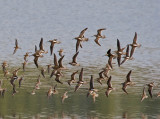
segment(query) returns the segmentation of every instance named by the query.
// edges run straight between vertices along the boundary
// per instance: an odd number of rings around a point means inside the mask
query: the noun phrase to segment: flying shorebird
[[[67,90],[63,95],[62,97],[61,95],[62,99],[62,103],[64,103],[64,101],[67,97],[68,99]]]
[[[76,62],[77,55],[78,57],[79,52],[75,52],[77,53],[73,56],[72,61],[73,62],[68,63],[74,66],[79,66],[81,65]]]
[[[25,61],[22,63],[23,69],[23,71],[25,71],[25,67],[27,63],[27,61]]]
[[[6,71],[6,67],[8,67],[8,65],[6,61],[5,60],[2,64],[2,68],[4,73]]]
[[[127,86],[129,85],[133,85],[135,84],[131,81],[131,77],[130,77],[132,70],[130,70],[126,77],[126,81],[123,83],[122,84],[122,89],[127,95],[128,93],[126,90]]]
[[[45,53],[45,51],[43,47],[43,38],[41,38],[39,45],[39,50],[43,53]]]
[[[24,54],[24,59],[27,63],[27,57],[30,55],[28,54],[32,52],[26,52],[25,56]]]
[[[150,82],[152,83],[146,84],[148,87],[148,91],[151,98],[153,97],[152,92],[154,85],[155,87],[154,82]]]
[[[97,44],[100,46],[101,46],[99,42],[100,37],[101,38],[104,39],[105,37],[105,35],[102,36],[101,34],[102,30],[106,30],[106,28],[101,28],[103,29],[98,29],[97,31],[97,35],[93,35],[97,38],[94,40],[96,43]]]
[[[103,74],[105,77],[105,78],[109,78],[109,76],[108,76],[111,69],[112,71],[112,69],[109,64],[106,64],[106,67],[101,69],[104,71]]]
[[[62,61],[65,55],[64,55],[58,60],[59,68],[60,69],[64,69],[64,67],[62,63]]]
[[[148,98],[148,95],[147,97],[145,90],[145,86],[143,89],[143,93],[141,98],[141,102],[146,98]]]
[[[71,76],[71,79],[66,82],[70,85],[69,86],[71,86],[71,84],[75,82],[75,74],[79,73],[78,72],[78,71],[74,72],[73,72]]]
[[[111,49],[110,49],[106,52],[108,53],[104,56],[108,56],[109,57],[108,62],[109,66],[110,64],[111,69],[113,69],[112,64],[112,59],[115,58],[115,55],[111,53]]]
[[[22,76],[19,80],[19,88],[21,87],[21,83],[23,79],[24,81],[24,76]]]
[[[59,56],[62,57],[63,55],[62,54],[64,50],[62,49],[61,49],[57,52],[59,52]]]
[[[87,98],[88,96],[93,94],[93,92],[97,92],[97,89],[94,88],[93,83],[93,75],[91,75],[90,83],[90,87],[88,93],[87,94]]]
[[[39,56],[34,56],[34,62],[37,68],[38,68],[38,60]]]
[[[53,69],[57,70],[59,68],[59,64],[58,63],[56,54],[54,52],[54,64]]]
[[[15,45],[13,54],[15,54],[17,50],[18,49],[22,49],[18,46],[18,42],[16,38],[15,40]]]
[[[42,67],[41,72],[42,75],[45,79],[45,74],[44,76],[45,69],[43,68]]]
[[[79,82],[78,80],[77,84],[75,88],[75,92],[74,90],[75,93],[84,83],[83,78],[83,68],[81,68],[81,71],[79,75]]]
[[[62,84],[64,83],[60,81],[61,74],[58,72],[54,75],[56,75],[55,81],[56,81],[61,84]]]
[[[126,47],[122,48],[121,49],[120,42],[117,38],[117,51],[115,51],[117,55],[117,60],[119,68],[121,64],[121,55],[125,54],[123,52],[123,51],[125,48]]]
[[[137,41],[137,33],[135,31],[135,37],[134,35],[133,43],[129,45],[133,47],[132,48],[130,52],[130,58],[132,58],[134,52],[136,47],[140,47],[141,45],[142,44],[138,44]]]
[[[20,69],[19,67],[18,69],[17,69],[12,72],[13,76],[13,77],[17,77],[18,78],[17,74]]]
[[[130,59],[129,52],[129,45],[127,45],[126,53],[126,57],[125,55],[124,59],[121,63],[121,65],[125,62]]]
[[[61,42],[56,39],[52,40],[48,40],[50,41],[47,41],[51,43],[50,48],[50,55],[54,54],[53,53],[54,44],[60,44]]]
[[[97,82],[99,82],[102,86],[102,80],[104,80],[104,79],[103,75],[104,71],[101,71],[99,74],[99,78],[97,78]]]
[[[82,48],[82,46],[81,42],[84,41],[88,41],[88,38],[84,37],[84,35],[85,31],[89,28],[85,28],[85,29],[81,31],[79,36],[74,38],[75,39],[77,40],[76,45],[76,52],[78,52],[79,46]]]
[[[108,88],[107,86],[107,91],[105,93],[107,97],[108,97],[111,92],[113,89],[111,82],[111,78],[113,77],[110,76],[107,82]]]

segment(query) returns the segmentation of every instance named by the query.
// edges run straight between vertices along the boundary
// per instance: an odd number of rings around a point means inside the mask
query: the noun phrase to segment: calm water
[[[62,85],[58,84],[57,89],[60,93],[48,99],[46,93],[51,85],[55,85],[54,76],[51,80],[46,72],[46,78],[45,79],[41,77],[41,89],[37,91],[35,96],[30,94],[35,84],[37,77],[40,73],[41,67],[53,62],[53,57],[48,54],[41,58],[39,60],[40,69],[35,68],[33,61],[33,57],[29,57],[29,62],[26,68],[26,72],[20,71],[18,75],[20,76],[24,75],[25,80],[22,83],[22,87],[18,89],[18,81],[15,82],[17,87],[18,93],[12,96],[12,87],[7,79],[3,77],[2,71],[0,71],[0,79],[4,81],[2,87],[8,88],[4,98],[0,97],[0,118],[34,118],[32,119],[44,118],[53,119],[51,118],[78,119],[78,118],[99,119],[105,118],[112,119],[140,119],[144,117],[150,119],[160,119],[160,99],[155,96],[160,90],[157,86],[153,91],[153,99],[149,98],[144,100],[142,103],[140,102],[143,86],[147,83],[153,81],[157,84],[159,83],[160,71],[160,46],[160,25],[159,21],[160,17],[160,1],[140,0],[129,1],[125,0],[114,1],[104,0],[97,2],[97,0],[88,1],[84,0],[79,1],[71,0],[53,0],[44,0],[30,0],[24,1],[18,0],[12,1],[6,0],[0,2],[0,63],[7,61],[9,65],[8,69],[11,73],[15,69],[22,66],[24,52],[34,52],[34,46],[39,44],[40,38],[44,37],[44,48],[49,51],[49,44],[47,41],[55,38],[59,39],[62,43],[55,46],[54,52],[58,55],[57,51],[62,47],[65,51],[64,64],[68,69],[63,72],[65,76],[60,79],[65,83]],[[142,44],[142,48],[137,48],[134,55],[134,60],[126,62],[119,69],[116,60],[112,60],[117,64],[113,64],[114,69],[111,73],[113,86],[117,89],[111,93],[108,99],[105,95],[106,87],[107,87],[105,83],[101,86],[95,81],[94,86],[99,89],[99,96],[94,104],[91,97],[86,98],[88,83],[81,87],[76,93],[73,92],[75,85],[69,87],[65,81],[69,80],[72,72],[84,68],[84,79],[88,82],[91,74],[96,79],[101,68],[103,68],[107,62],[108,58],[103,56],[108,49],[116,50],[116,40],[119,39],[122,47],[132,42],[135,32],[138,32],[138,43]],[[80,31],[88,26],[88,29],[84,35],[90,39],[88,42],[83,43],[83,47],[78,55],[77,60],[81,65],[80,67],[73,67],[68,64],[71,60],[75,52],[75,47],[76,41],[72,39],[79,35]],[[120,83],[124,82],[127,72],[132,69],[133,71],[131,76],[136,85],[128,88],[129,95],[126,95],[121,89]],[[93,36],[98,28],[107,28],[107,30],[102,32],[106,35],[105,39],[99,40],[102,46],[100,47],[94,43],[94,37]],[[18,39],[19,45],[22,49],[17,51],[15,55],[12,55],[13,51],[15,37]],[[65,100],[64,104],[61,103],[61,97],[65,91],[68,91],[69,98]],[[79,78],[77,74],[75,78]]]

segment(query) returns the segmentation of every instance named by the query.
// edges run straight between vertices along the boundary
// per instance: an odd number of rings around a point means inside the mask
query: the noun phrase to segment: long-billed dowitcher
[[[75,52],[77,53],[73,56],[72,61],[73,62],[68,63],[74,66],[77,66],[81,65],[76,62],[77,55],[78,57],[79,52]]]
[[[50,48],[50,55],[54,54],[53,53],[54,44],[60,44],[61,42],[56,39],[52,40],[48,40],[50,41],[47,41],[51,43]]]
[[[138,44],[137,41],[137,33],[135,31],[135,37],[134,35],[133,43],[129,45],[133,47],[132,48],[130,52],[130,58],[132,58],[134,52],[136,47],[140,47],[141,45],[142,44]]]
[[[75,74],[77,74],[79,72],[77,71],[73,72],[71,75],[71,79],[66,82],[70,85],[75,82]]]
[[[15,45],[13,54],[15,54],[18,49],[22,49],[18,46],[18,42],[16,38],[15,41]]]
[[[97,38],[93,41],[95,41],[95,43],[99,45],[100,46],[102,45],[99,43],[99,39],[102,38],[103,39],[107,36],[103,35],[103,37],[101,34],[102,30],[106,30],[106,28],[101,28],[103,29],[99,29],[98,28],[97,33],[96,35],[93,35]]]
[[[74,90],[75,93],[84,83],[83,78],[83,68],[81,68],[81,71],[79,75],[79,82],[78,80],[77,84],[75,88],[75,92]]]
[[[111,80],[112,77],[110,76],[107,82],[108,87],[107,88],[107,89],[105,93],[107,97],[108,97],[111,92],[113,89],[112,85]]]

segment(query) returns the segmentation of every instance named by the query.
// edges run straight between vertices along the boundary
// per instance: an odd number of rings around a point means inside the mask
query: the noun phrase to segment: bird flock
[[[97,96],[98,98],[98,89],[94,88],[94,82],[96,81],[100,84],[98,85],[107,84],[106,91],[104,92],[107,97],[109,97],[109,94],[115,89],[112,85],[112,77],[109,72],[113,70],[112,61],[113,60],[117,59],[117,63],[119,67],[125,63],[126,61],[131,60],[133,59],[133,55],[137,47],[141,47],[141,45],[137,43],[137,34],[135,31],[135,35],[131,44],[127,44],[125,47],[121,48],[120,42],[118,38],[117,41],[117,50],[112,52],[110,48],[105,55],[106,56],[108,57],[108,61],[104,68],[99,72],[99,77],[94,79],[92,74],[89,83],[88,82],[84,80],[83,76],[84,68],[82,67],[80,71],[78,70],[72,72],[70,80],[67,80],[68,85],[71,86],[75,86],[73,92],[77,92],[79,88],[83,85],[85,85],[89,84],[88,92],[86,93],[87,97],[92,96],[94,103]],[[50,86],[49,90],[47,92],[47,96],[48,98],[53,95],[58,94],[57,86],[60,85],[64,84],[64,82],[62,82],[60,78],[64,76],[63,71],[68,70],[63,64],[63,60],[65,56],[64,54],[63,56],[64,50],[62,49],[58,50],[60,58],[58,60],[55,51],[54,53],[54,48],[57,43],[57,45],[61,43],[62,42],[56,39],[55,39],[47,41],[50,43],[50,53],[51,57],[53,55],[54,59],[53,64],[47,64],[46,66],[47,70],[41,66],[42,67],[39,75],[31,93],[31,95],[35,95],[37,90],[40,89],[41,81],[40,82],[41,76],[46,79],[45,72],[47,71],[51,79],[54,75],[55,77],[55,85]],[[25,73],[26,66],[28,62],[28,58],[30,57],[34,57],[33,61],[35,65],[35,68],[39,68],[38,58],[44,58],[44,54],[46,54],[49,52],[44,49],[43,44],[43,38],[41,38],[39,45],[39,50],[35,44],[35,49],[34,53],[30,52],[26,52],[24,56],[24,61],[22,64],[22,68],[18,68],[13,71],[11,74],[8,70],[9,65],[5,60],[2,64],[2,68],[5,78],[6,76],[7,80],[9,75],[9,80],[6,81],[11,84],[13,91],[12,89],[12,93],[13,97],[18,91],[16,89],[17,85],[16,82],[18,81],[19,90],[20,89],[22,81],[24,80],[25,75],[24,75],[20,77],[18,75],[18,71],[22,69]],[[71,62],[67,63],[73,66],[71,67],[79,67],[80,65],[81,64],[77,62],[77,57],[80,52],[79,48],[83,48],[82,45],[83,42],[87,42],[90,38],[85,37],[85,32],[86,32],[88,28],[85,28],[85,29],[81,31],[79,36],[74,38],[76,41],[76,51],[72,58]],[[131,75],[132,71],[131,69],[127,74],[126,76],[126,80],[120,84],[122,84],[122,91],[124,91],[124,93],[129,94],[126,87],[136,85],[131,79]],[[148,88],[148,92],[151,98],[153,97],[152,91],[155,86],[154,82],[150,82],[152,83],[146,84],[143,88],[143,90],[141,98],[141,103],[145,98],[149,98],[148,97],[145,90],[146,90],[146,85]],[[97,34],[92,36],[96,37],[94,41],[97,45],[97,47],[102,47],[99,41],[106,38],[106,36],[102,35],[102,31],[107,29],[106,28],[102,28],[97,30]],[[0,80],[0,97],[4,97],[6,90],[7,92],[7,87],[4,87],[3,82],[3,80]],[[13,53],[14,56],[19,48],[20,49],[21,49],[18,44],[18,40],[16,38],[15,40],[15,45]],[[68,91],[65,91],[63,95],[61,96],[62,98],[62,104],[67,97],[68,99]],[[79,72],[79,80],[75,79],[75,75],[78,75]],[[160,93],[158,93],[157,96],[158,98],[160,95]]]

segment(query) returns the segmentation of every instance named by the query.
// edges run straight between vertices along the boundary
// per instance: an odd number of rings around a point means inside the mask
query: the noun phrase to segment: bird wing
[[[58,64],[57,58],[55,52],[54,55],[54,66],[56,67],[60,66]]]
[[[117,48],[119,52],[121,50],[120,43],[120,42],[117,38]]]
[[[97,41],[99,41],[99,37],[95,37],[97,38],[94,40],[96,44],[98,44],[100,46],[102,45]]]
[[[136,44],[137,40],[137,33],[135,31],[135,35],[133,40],[133,44]]]
[[[127,82],[131,82],[131,80],[130,75],[131,77],[132,70],[130,70],[127,75],[126,77],[127,81],[126,79]]]
[[[83,68],[82,68],[80,73],[79,76],[79,81],[83,81]]]
[[[94,89],[93,84],[93,76],[91,74],[90,85],[90,90],[93,89]]]
[[[41,38],[39,45],[40,50],[44,50],[43,47],[43,38]]]
[[[79,36],[80,38],[84,37],[84,35],[85,31],[89,28],[85,28],[85,29],[81,31]]]
[[[34,61],[35,64],[38,69],[38,58],[40,57],[35,56]]]
[[[72,59],[74,60],[71,62],[76,63],[76,58],[79,53],[80,52],[76,52],[76,53],[73,57]]]
[[[60,69],[62,67],[63,67],[62,61],[65,55],[63,55],[59,60],[58,62],[59,64]]]

